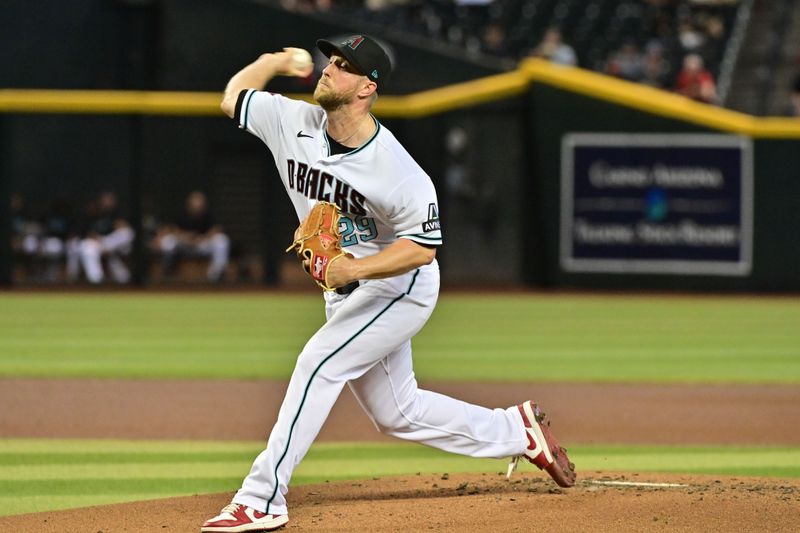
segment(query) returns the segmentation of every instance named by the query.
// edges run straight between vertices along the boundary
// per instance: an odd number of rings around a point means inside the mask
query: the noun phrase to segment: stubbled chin
[[[313,97],[318,103],[322,97],[323,101],[324,100],[328,91],[322,86],[318,85],[315,89],[314,94],[313,92]]]
[[[314,97],[317,102],[321,107],[327,111],[330,111],[336,109],[342,105],[341,100],[335,97],[336,96],[327,91],[315,91]]]

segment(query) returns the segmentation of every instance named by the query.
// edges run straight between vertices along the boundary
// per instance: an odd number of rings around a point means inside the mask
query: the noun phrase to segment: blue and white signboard
[[[562,142],[560,257],[561,267],[569,272],[616,273],[652,273],[744,276],[750,273],[752,256],[753,194],[752,145],[749,139],[731,135],[709,134],[591,134],[566,134]]]

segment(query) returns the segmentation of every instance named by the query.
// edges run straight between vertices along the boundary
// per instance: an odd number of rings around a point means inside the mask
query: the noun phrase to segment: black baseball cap
[[[377,84],[379,89],[385,87],[391,74],[392,63],[386,50],[375,39],[365,35],[353,35],[339,42],[334,42],[327,40],[321,39],[316,42],[317,47],[327,58],[335,51],[342,56],[361,73]]]

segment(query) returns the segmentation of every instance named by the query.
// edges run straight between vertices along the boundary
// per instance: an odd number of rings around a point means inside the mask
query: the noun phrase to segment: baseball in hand
[[[292,52],[292,67],[297,70],[301,71],[305,71],[313,64],[313,60],[311,55],[308,51],[299,48],[295,48]]]

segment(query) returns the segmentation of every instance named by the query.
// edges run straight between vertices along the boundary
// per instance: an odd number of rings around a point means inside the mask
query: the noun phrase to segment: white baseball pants
[[[362,286],[346,297],[326,292],[326,322],[308,342],[299,356],[275,425],[268,440],[267,448],[259,454],[233,501],[272,514],[287,514],[285,497],[293,470],[305,455],[322,426],[345,384],[349,384],[358,401],[381,432],[455,453],[475,457],[503,458],[523,453],[529,443],[517,408],[487,409],[418,388],[412,366],[411,337],[419,331],[431,315],[438,297],[439,281],[438,264],[434,263],[409,273],[392,278],[362,282]]]
[[[85,238],[80,243],[80,257],[87,279],[94,284],[102,282],[104,278],[102,263],[102,256],[107,254],[109,268],[115,281],[119,283],[127,283],[130,279],[130,272],[118,254],[126,255],[130,253],[135,234],[133,229],[126,227],[115,230],[107,235],[96,238]]]
[[[207,278],[213,281],[219,279],[224,273],[229,263],[230,247],[230,239],[226,234],[220,233],[216,233],[208,238],[204,239],[197,243],[191,243],[183,242],[178,236],[171,234],[165,235],[160,242],[160,249],[166,255],[176,254],[180,251],[187,251],[191,253],[211,258],[207,271]]]

